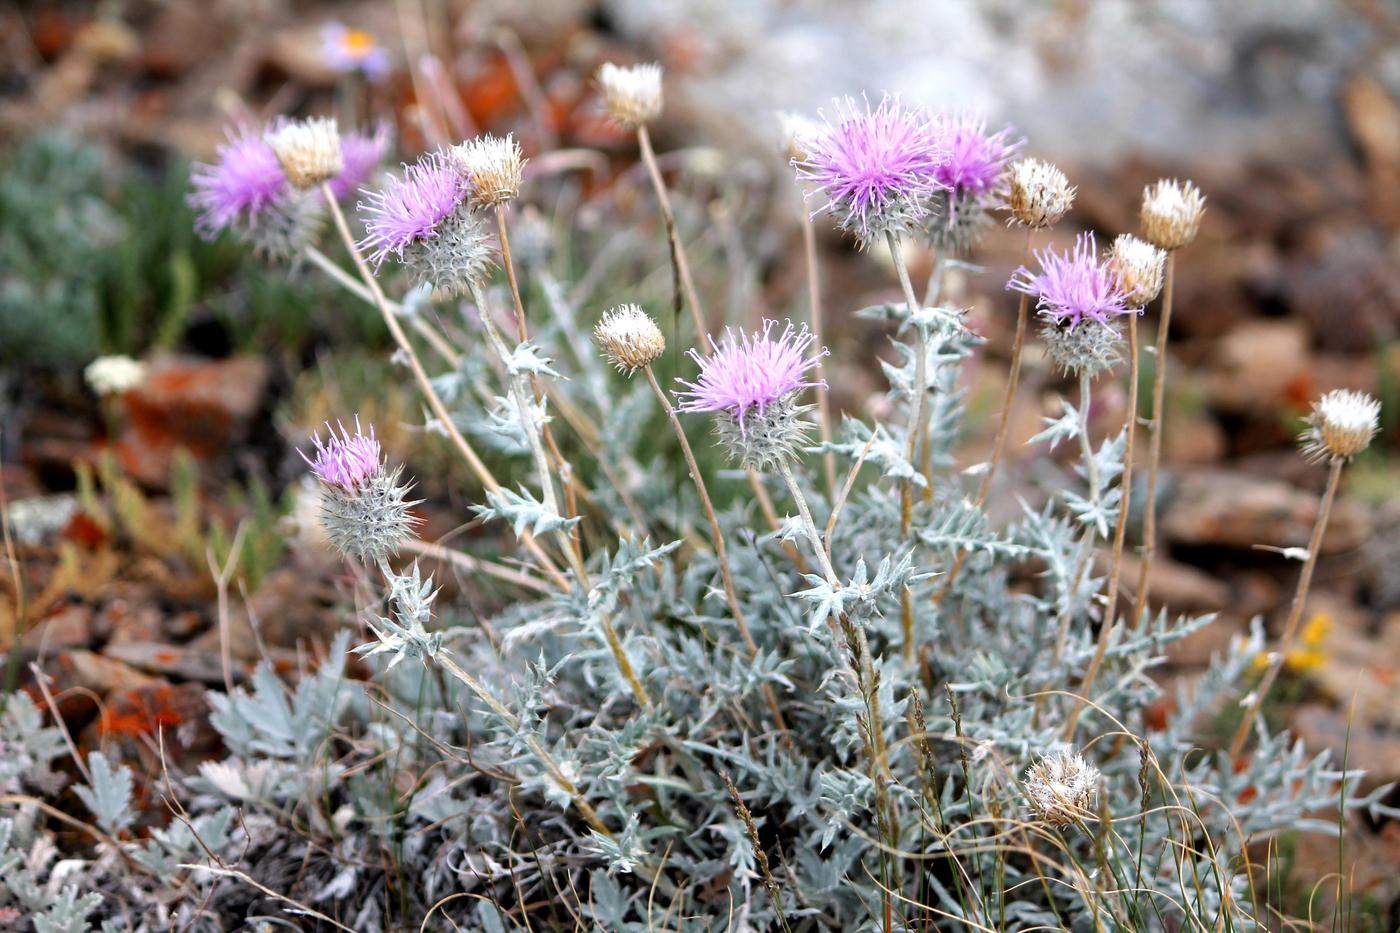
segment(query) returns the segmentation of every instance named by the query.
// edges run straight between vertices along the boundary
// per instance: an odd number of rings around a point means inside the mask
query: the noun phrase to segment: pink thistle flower
[[[1011,159],[1021,144],[1021,140],[1012,138],[1011,129],[1007,126],[994,133],[987,133],[986,119],[967,112],[944,117],[944,141],[948,155],[947,161],[936,168],[933,174],[939,183],[951,190],[954,197],[1003,198],[1006,188],[1006,171]]]
[[[392,139],[388,125],[380,123],[373,133],[356,132],[343,134],[340,138],[343,167],[340,173],[329,182],[332,192],[337,199],[345,199],[359,189],[369,178],[385,157]]]
[[[680,402],[676,410],[691,413],[726,412],[743,428],[745,417],[752,412],[762,413],[769,406],[803,389],[825,383],[808,379],[807,374],[820,365],[818,360],[829,352],[823,347],[813,356],[806,355],[817,339],[804,324],[798,330],[788,321],[777,339],[771,335],[777,321],[765,319],[761,332],[749,334],[727,328],[724,336],[718,344],[710,337],[713,353],[705,357],[692,348],[687,354],[701,367],[696,382],[676,380],[687,389],[675,393]]]
[[[799,179],[812,183],[828,200],[819,210],[828,211],[842,228],[854,234],[866,245],[888,232],[900,233],[911,229],[928,214],[928,198],[945,187],[936,174],[947,159],[938,122],[922,107],[905,107],[898,99],[885,95],[872,111],[867,99],[863,107],[851,98],[836,101],[836,122],[825,119],[821,129],[806,140],[806,158],[794,162]]]
[[[322,482],[348,492],[356,490],[378,475],[382,468],[381,449],[371,426],[368,436],[363,434],[357,416],[353,435],[340,423],[340,435],[327,423],[329,435],[326,441],[321,440],[319,432],[311,438],[315,451],[314,459],[298,451],[314,473]]]
[[[378,191],[367,192],[367,201],[357,204],[367,234],[359,245],[377,269],[390,254],[402,259],[405,248],[416,242],[436,236],[440,225],[454,214],[468,196],[469,181],[447,162],[440,153],[432,153],[407,166],[402,178],[389,178]]]
[[[218,147],[216,162],[211,164],[195,163],[191,177],[192,190],[186,202],[199,213],[195,223],[196,230],[204,239],[213,239],[222,231],[240,224],[254,228],[262,215],[288,196],[289,187],[277,157],[260,133],[244,128],[228,130],[228,141]]]
[[[324,23],[321,29],[322,57],[327,66],[336,71],[343,73],[360,72],[372,83],[378,83],[388,76],[391,66],[389,54],[373,35],[363,30],[350,28],[338,21]]]
[[[1035,252],[1043,271],[1034,276],[1024,267],[1019,268],[1008,283],[1008,288],[1036,297],[1039,312],[1061,324],[1068,324],[1070,331],[1086,319],[1105,325],[1110,324],[1110,318],[1130,313],[1126,303],[1129,297],[1119,285],[1116,277],[1105,262],[1099,259],[1093,234],[1087,233],[1079,235],[1073,253],[1058,254],[1049,249]]]

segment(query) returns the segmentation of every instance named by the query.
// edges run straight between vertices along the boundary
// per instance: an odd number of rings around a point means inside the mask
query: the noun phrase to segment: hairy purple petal
[[[285,176],[275,154],[262,138],[262,133],[243,128],[229,129],[227,142],[219,146],[216,160],[213,164],[195,163],[191,177],[192,189],[186,200],[198,213],[194,227],[203,238],[212,239],[224,230],[241,223],[253,227],[263,212],[286,196],[289,190]]]
[[[1004,193],[1006,168],[1022,142],[1013,138],[1009,126],[994,133],[987,132],[985,119],[968,113],[959,113],[944,118],[944,142],[947,152],[947,160],[935,169],[934,174],[938,181],[959,196],[998,197]]]
[[[676,392],[679,403],[677,410],[690,413],[729,412],[742,426],[746,413],[761,410],[801,389],[821,384],[807,378],[807,374],[819,365],[819,358],[829,352],[823,347],[815,355],[807,356],[816,339],[804,323],[799,330],[787,321],[780,336],[775,339],[772,333],[777,321],[765,320],[761,332],[749,334],[729,329],[717,345],[711,337],[712,355],[705,356],[693,349],[687,352],[701,367],[696,382],[676,379],[686,390]]]
[[[1086,319],[1107,325],[1111,318],[1131,312],[1126,305],[1127,296],[1122,290],[1105,262],[1099,260],[1095,239],[1091,233],[1079,235],[1072,253],[1059,254],[1047,249],[1034,253],[1043,270],[1036,276],[1024,267],[1017,270],[1008,284],[1008,289],[1022,292],[1037,299],[1037,309],[1043,314],[1072,329]]]
[[[382,467],[381,450],[372,427],[367,437],[363,434],[357,417],[353,435],[340,423],[340,435],[327,422],[328,438],[323,442],[318,434],[311,438],[315,451],[314,458],[298,451],[320,481],[347,491],[352,491],[379,474]]]
[[[438,226],[453,214],[466,198],[469,190],[468,180],[439,153],[432,153],[407,166],[402,178],[389,178],[379,190],[366,193],[367,200],[357,204],[367,234],[359,245],[376,268],[392,254],[402,260],[404,249],[415,241],[436,236]]]
[[[372,133],[356,132],[341,134],[341,147],[343,166],[341,172],[329,183],[336,199],[346,199],[364,185],[383,160],[390,146],[391,136],[388,125],[381,122]]]

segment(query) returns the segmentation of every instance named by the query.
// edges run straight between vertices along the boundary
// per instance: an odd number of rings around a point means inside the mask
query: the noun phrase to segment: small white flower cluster
[[[603,93],[607,110],[612,119],[624,128],[635,129],[654,121],[662,112],[662,68],[656,63],[621,66],[606,62],[597,72],[597,81]]]
[[[1026,771],[1024,785],[1031,807],[1039,818],[1052,825],[1061,826],[1071,825],[1091,818],[1100,772],[1086,761],[1081,754],[1066,750],[1044,757]]]
[[[451,157],[455,165],[468,178],[473,198],[484,205],[496,206],[512,200],[518,193],[523,180],[523,169],[525,164],[519,143],[509,134],[502,138],[489,134],[466,141],[452,148]]]
[[[94,392],[102,396],[123,394],[141,383],[146,375],[146,365],[125,355],[113,355],[98,358],[88,364],[84,371],[85,381]]]
[[[1349,460],[1366,449],[1379,429],[1380,403],[1368,394],[1349,390],[1335,390],[1324,395],[1316,402],[1307,420],[1308,428],[1300,437],[1304,455],[1313,460]]]

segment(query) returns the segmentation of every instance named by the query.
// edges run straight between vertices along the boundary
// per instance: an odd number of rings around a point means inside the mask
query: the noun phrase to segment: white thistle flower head
[[[606,311],[594,329],[594,339],[610,362],[618,369],[629,376],[652,363],[665,352],[665,338],[653,319],[635,304],[625,304]]]
[[[1336,390],[1327,393],[1314,403],[1313,410],[1307,418],[1308,429],[1299,437],[1305,457],[1315,460],[1348,460],[1365,450],[1379,429],[1380,402],[1366,393],[1347,390]]]
[[[451,156],[455,165],[467,178],[473,198],[478,202],[494,206],[506,203],[515,198],[522,184],[524,162],[518,142],[508,133],[504,138],[488,134],[467,141],[452,148]]]
[[[1196,238],[1205,206],[1205,199],[1197,187],[1189,181],[1163,179],[1145,189],[1140,214],[1145,239],[1157,247],[1170,252],[1186,246]]]
[[[625,128],[636,129],[653,121],[661,114],[663,102],[661,65],[654,63],[620,66],[613,63],[604,63],[597,73],[597,81],[603,93],[608,112],[612,119]]]
[[[309,189],[338,176],[343,168],[343,154],[337,123],[334,118],[316,117],[303,120],[282,119],[275,122],[266,133],[264,139],[275,155],[289,184],[299,190]]]
[[[113,355],[98,358],[89,363],[84,372],[85,381],[96,394],[103,396],[123,394],[138,385],[144,380],[146,373],[146,365],[125,355]]]
[[[820,138],[823,128],[821,124],[801,114],[783,111],[778,114],[786,158],[791,162],[803,162],[809,160],[811,153],[811,144]]]
[[[1054,165],[1032,158],[1025,158],[1010,166],[1008,206],[1012,214],[1012,222],[1033,229],[1041,229],[1051,227],[1068,211],[1074,200],[1078,188],[1071,185],[1063,172]]]
[[[1133,308],[1143,308],[1157,297],[1162,288],[1166,253],[1150,243],[1129,234],[1122,234],[1115,238],[1107,256],[1107,266],[1125,295],[1125,304]]]
[[[1043,757],[1025,772],[1024,788],[1032,808],[1043,821],[1057,826],[1066,826],[1091,818],[1100,772],[1078,753],[1067,750]]]

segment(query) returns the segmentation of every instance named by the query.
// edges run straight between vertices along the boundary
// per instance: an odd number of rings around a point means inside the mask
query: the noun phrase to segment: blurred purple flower
[[[192,189],[186,202],[199,212],[195,224],[196,231],[206,239],[212,239],[224,230],[241,222],[251,227],[255,225],[260,215],[287,195],[289,190],[283,171],[274,152],[264,141],[261,133],[244,128],[228,129],[228,141],[217,148],[217,160],[213,164],[195,163],[191,176]]]
[[[329,435],[324,443],[318,433],[311,438],[315,451],[314,458],[308,457],[304,452],[298,451],[314,473],[322,482],[350,493],[378,474],[382,467],[381,450],[372,427],[367,437],[363,433],[357,416],[353,435],[340,423],[340,435],[327,423]]]
[[[379,44],[373,35],[363,30],[350,28],[338,21],[324,23],[321,29],[323,59],[328,67],[342,73],[360,72],[371,82],[377,83],[387,77],[391,69],[391,62],[387,50]]]
[[[987,133],[985,118],[968,113],[959,113],[944,117],[944,141],[948,156],[947,161],[935,169],[934,175],[941,184],[952,190],[955,197],[968,196],[974,197],[1001,196],[1005,191],[1007,165],[1022,142],[1011,137],[1011,128],[1005,127],[995,133]]]
[[[402,178],[389,178],[379,190],[367,193],[367,200],[357,204],[367,234],[359,245],[377,268],[390,254],[402,259],[404,249],[416,241],[435,236],[439,225],[452,216],[468,195],[469,182],[438,153],[432,153],[407,166]]]
[[[848,98],[835,102],[836,122],[826,120],[820,130],[804,140],[806,158],[794,162],[799,179],[809,182],[828,199],[821,209],[831,213],[839,225],[867,244],[887,232],[900,232],[910,229],[926,216],[929,196],[945,187],[936,173],[947,160],[939,124],[923,107],[906,107],[897,99],[885,95],[874,109]]]
[[[1090,232],[1079,235],[1072,253],[1058,254],[1048,248],[1035,253],[1043,271],[1034,276],[1024,266],[1017,270],[1008,283],[1008,289],[1022,292],[1037,299],[1037,310],[1061,324],[1068,323],[1070,330],[1086,319],[1106,325],[1110,323],[1110,318],[1131,313],[1126,304],[1127,296],[1106,264],[1098,258],[1095,239]]]
[[[778,339],[771,336],[777,321],[765,319],[761,332],[752,334],[728,329],[718,345],[710,338],[713,354],[705,356],[692,349],[687,352],[701,367],[696,382],[677,379],[687,389],[675,393],[680,402],[676,410],[690,413],[727,412],[735,418],[742,429],[745,416],[751,411],[761,412],[768,406],[799,390],[820,384],[805,377],[828,351],[823,347],[813,356],[806,355],[816,339],[805,324],[798,330],[788,321]]]
[[[359,189],[369,178],[382,161],[388,150],[391,140],[388,124],[380,123],[373,133],[353,132],[341,135],[341,145],[343,169],[329,184],[336,199],[347,198]]]

